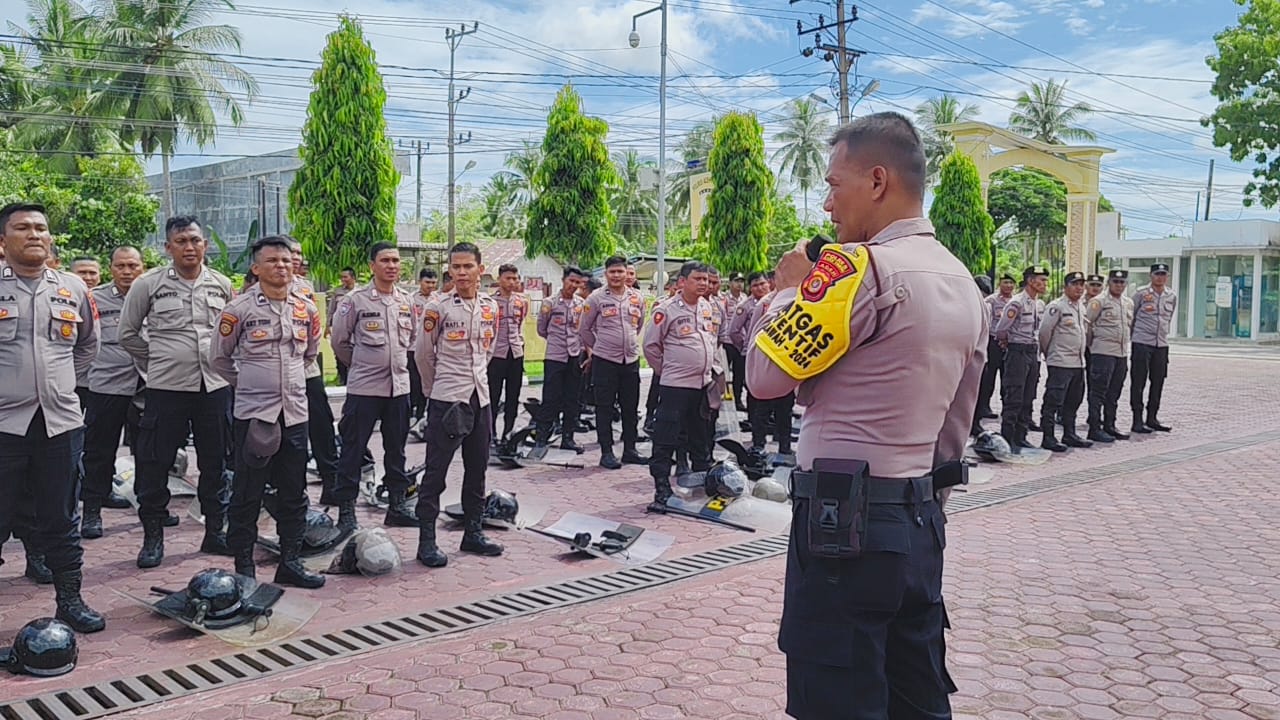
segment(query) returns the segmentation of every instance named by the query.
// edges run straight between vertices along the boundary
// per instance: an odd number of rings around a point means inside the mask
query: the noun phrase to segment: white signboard
[[[1219,276],[1216,281],[1215,294],[1215,305],[1220,308],[1231,308],[1232,304],[1232,284],[1230,276]]]

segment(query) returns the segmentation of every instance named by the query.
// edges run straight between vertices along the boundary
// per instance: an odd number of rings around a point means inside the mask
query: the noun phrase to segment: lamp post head
[[[640,37],[637,31],[633,29],[628,37],[628,41],[631,48],[638,48],[640,43]]]

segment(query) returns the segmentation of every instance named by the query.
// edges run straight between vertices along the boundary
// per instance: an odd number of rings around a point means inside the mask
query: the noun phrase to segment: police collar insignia
[[[817,263],[806,279],[801,283],[799,295],[790,307],[771,322],[755,338],[756,346],[791,377],[797,380],[805,380],[821,373],[840,359],[848,349],[851,341],[849,326],[853,305],[870,260],[869,249],[861,245],[848,252],[836,244],[824,247]]]

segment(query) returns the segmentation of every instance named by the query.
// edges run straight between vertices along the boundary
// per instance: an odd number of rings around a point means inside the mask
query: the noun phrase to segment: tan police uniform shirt
[[[418,329],[410,297],[396,286],[391,293],[384,295],[372,283],[350,293],[342,300],[330,332],[331,346],[337,359],[348,366],[347,392],[353,395],[376,397],[396,397],[409,394],[410,388],[407,352],[414,347]]]
[[[1048,305],[1038,333],[1039,350],[1045,357],[1046,366],[1082,369],[1085,365],[1086,327],[1082,303],[1070,301],[1066,296],[1060,296]]]
[[[652,318],[645,330],[643,347],[646,360],[660,380],[660,386],[676,388],[701,389],[709,385],[716,362],[717,339],[712,302],[701,296],[693,306],[677,295],[660,302],[654,309]]]
[[[1176,321],[1177,295],[1166,286],[1162,292],[1157,292],[1150,284],[1141,287],[1132,295],[1133,309],[1133,316],[1131,328],[1131,339],[1133,343],[1159,347],[1168,347],[1167,338],[1172,325]]]
[[[753,315],[761,300],[756,299],[753,295],[749,295],[746,299],[737,305],[732,316],[729,321],[729,333],[730,343],[744,352],[749,348],[752,338],[748,336],[749,330],[753,327],[752,320]]]
[[[349,290],[343,286],[339,285],[328,292],[326,308],[326,328],[332,325],[340,301],[350,293],[356,291],[358,287]]]
[[[1038,298],[1032,300],[1025,291],[1014,294],[1006,306],[994,333],[997,339],[1011,344],[1028,344],[1038,346],[1038,335],[1045,309],[1044,301]]]
[[[150,389],[187,392],[212,391],[228,386],[224,379],[214,371],[209,361],[209,352],[222,311],[233,296],[230,280],[214,270],[205,267],[194,281],[185,281],[170,264],[152,269],[136,279],[126,297],[120,320],[118,342],[133,357]]]
[[[865,275],[853,302],[850,317],[850,349],[823,373],[802,383],[793,379],[753,342],[747,349],[747,383],[756,398],[779,398],[798,388],[797,402],[805,408],[797,451],[798,467],[810,469],[815,458],[851,458],[867,461],[873,477],[908,478],[924,476],[939,464],[960,459],[967,441],[986,355],[987,316],[969,271],[934,238],[933,227],[926,218],[913,218],[892,223],[866,243],[876,270]],[[779,290],[766,314],[750,333],[753,337],[792,306],[798,288]]]
[[[0,263],[0,433],[25,436],[37,411],[42,409],[48,437],[52,437],[82,427],[83,417],[79,399],[75,393],[77,372],[85,372],[97,353],[99,336],[96,312],[89,289],[77,275],[46,269],[32,281],[22,279],[7,265]],[[16,498],[0,498],[0,502],[15,502]]]
[[[306,278],[294,275],[292,279],[290,293],[303,299],[312,305],[318,307],[318,302],[313,284]],[[314,356],[308,363],[306,369],[306,379],[321,377],[322,373],[317,360]]]
[[[487,374],[487,368],[495,347],[498,324],[498,304],[489,294],[481,293],[469,300],[461,298],[455,290],[441,295],[427,304],[415,347],[415,361],[421,378],[423,395],[430,399],[445,402],[468,402],[474,392],[478,395],[480,407],[490,405]]]
[[[140,376],[133,357],[119,344],[118,335],[121,316],[126,296],[114,283],[94,288],[92,292],[99,315],[100,344],[98,352],[89,369],[88,378],[90,391],[101,395],[133,396],[139,388]]]
[[[1003,297],[998,293],[994,293],[984,298],[984,303],[988,309],[989,324],[991,329],[990,334],[992,338],[996,338],[996,330],[1002,318],[1005,308],[1012,297]]]
[[[254,419],[273,424],[282,418],[286,427],[296,426],[309,420],[306,390],[307,367],[312,365],[318,352],[321,327],[319,312],[314,303],[291,292],[285,300],[271,300],[257,287],[232,300],[224,310],[219,321],[218,336],[211,348],[211,365],[235,389],[233,416],[240,420]]]
[[[1134,307],[1132,300],[1124,295],[1116,296],[1107,291],[1089,301],[1086,311],[1086,316],[1089,350],[1094,355],[1103,355],[1115,357],[1128,357],[1130,350],[1130,328],[1133,321]]]
[[[579,326],[585,301],[576,294],[567,300],[560,295],[544,299],[537,321],[537,333],[546,340],[546,359],[565,362],[571,357],[578,357],[582,351],[581,340],[579,336]]]
[[[507,358],[509,353],[513,358],[523,358],[524,352],[523,325],[530,309],[528,298],[518,292],[505,296],[499,293],[491,296],[497,305],[499,321],[492,356],[498,358]]]
[[[591,293],[586,302],[580,325],[580,338],[584,347],[591,351],[593,357],[620,364],[629,364],[638,360],[640,352],[638,339],[644,322],[645,305],[643,294],[632,288],[625,288],[621,294],[613,294],[606,285]]]

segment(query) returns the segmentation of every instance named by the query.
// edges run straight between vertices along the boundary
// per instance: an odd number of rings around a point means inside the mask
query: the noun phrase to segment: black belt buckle
[[[839,501],[831,498],[819,498],[818,502],[820,506],[819,525],[823,532],[832,533],[838,529],[839,521]]]
[[[812,555],[823,558],[847,560],[859,557],[863,551],[869,504],[869,467],[864,461],[839,459],[815,459],[811,472],[796,473],[799,478],[793,476],[795,497],[809,500],[807,506],[797,505],[807,522],[806,547]]]

